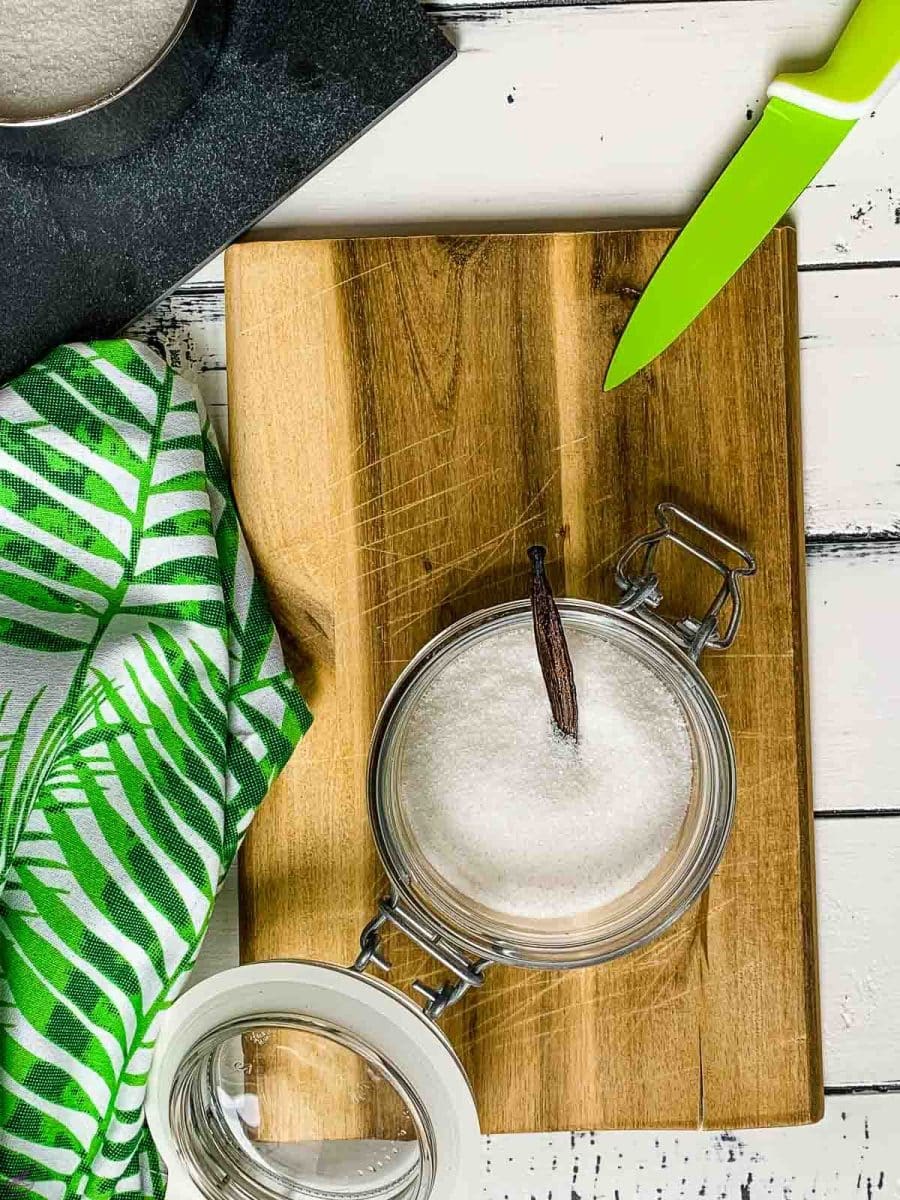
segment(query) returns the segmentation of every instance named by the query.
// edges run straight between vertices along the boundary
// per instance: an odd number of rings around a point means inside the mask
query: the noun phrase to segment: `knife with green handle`
[[[900,0],[861,0],[826,64],[813,72],[780,74],[768,88],[768,101],[761,118],[668,251],[644,291],[618,343],[606,376],[604,390],[611,391],[652,361],[686,329],[744,263],[819,172],[859,119],[871,111],[900,77]]]

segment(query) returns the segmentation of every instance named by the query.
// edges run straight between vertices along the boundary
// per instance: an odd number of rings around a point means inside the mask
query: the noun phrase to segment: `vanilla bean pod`
[[[532,565],[531,598],[535,643],[554,722],[563,735],[577,741],[578,723],[578,707],[573,669],[561,618],[545,570],[546,547],[535,544],[527,550]]]

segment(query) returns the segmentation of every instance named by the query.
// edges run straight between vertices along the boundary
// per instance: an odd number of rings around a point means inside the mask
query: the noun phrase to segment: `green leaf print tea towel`
[[[258,805],[310,722],[308,712],[283,664],[280,645],[246,550],[215,439],[194,391],[144,345],[120,340],[62,346],[0,391],[0,1199],[162,1196],[165,1180],[143,1121],[142,1104],[158,1018],[183,985],[197,954],[220,882]]]

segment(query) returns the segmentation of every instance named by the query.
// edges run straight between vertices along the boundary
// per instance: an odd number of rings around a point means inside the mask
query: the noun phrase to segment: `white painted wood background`
[[[900,637],[900,88],[871,119],[863,120],[793,212],[799,229],[803,404],[816,830],[827,1096],[825,1121],[813,1128],[740,1133],[610,1133],[486,1138],[482,1197],[496,1200],[893,1200],[900,1191]],[[455,62],[261,222],[260,236],[316,236],[339,232],[592,227],[676,220],[689,210],[761,110],[766,83],[778,68],[822,56],[853,7],[852,0],[704,0],[565,4],[517,0],[461,5],[443,1],[427,5],[461,53]],[[223,430],[226,401],[221,259],[216,259],[133,328],[135,333],[165,342],[175,364],[193,374]],[[237,950],[236,893],[231,881],[221,899],[198,972],[206,974],[235,962]]]

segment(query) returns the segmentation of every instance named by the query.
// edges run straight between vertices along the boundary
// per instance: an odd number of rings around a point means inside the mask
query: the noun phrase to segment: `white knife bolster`
[[[855,121],[870,115],[884,97],[900,79],[900,64],[898,64],[875,92],[853,101],[842,101],[805,88],[793,82],[779,78],[772,81],[767,90],[768,98],[777,98],[830,118],[845,121]]]

